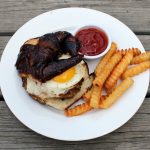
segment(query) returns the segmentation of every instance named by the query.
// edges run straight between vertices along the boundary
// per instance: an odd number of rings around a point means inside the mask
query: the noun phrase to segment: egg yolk
[[[75,67],[71,67],[71,68],[62,73],[63,74],[58,75],[52,79],[56,82],[63,83],[68,81],[74,76],[76,72]]]

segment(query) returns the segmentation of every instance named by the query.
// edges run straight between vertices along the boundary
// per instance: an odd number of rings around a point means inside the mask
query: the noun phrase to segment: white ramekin
[[[108,32],[105,32],[107,31],[102,28],[94,25],[87,25],[79,28],[78,29],[75,34],[79,32],[80,30],[90,28],[92,27],[95,28],[102,30],[106,35],[108,39],[108,44],[105,50],[101,53],[97,55],[92,56],[86,55],[84,55],[84,58],[87,59],[95,59],[99,58],[103,56],[107,53],[111,46],[111,41],[112,43],[111,38]]]

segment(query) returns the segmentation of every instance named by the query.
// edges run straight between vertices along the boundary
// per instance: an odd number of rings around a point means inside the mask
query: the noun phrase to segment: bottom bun
[[[94,79],[93,75],[90,76],[90,77],[84,80],[81,86],[81,88],[79,92],[72,98],[64,99],[64,100],[57,98],[58,99],[54,98],[45,99],[45,104],[53,107],[60,110],[64,110],[66,109],[81,98],[86,91],[92,86],[93,79]]]

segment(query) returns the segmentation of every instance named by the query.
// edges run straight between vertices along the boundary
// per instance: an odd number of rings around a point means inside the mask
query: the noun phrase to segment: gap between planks
[[[13,34],[17,31],[13,32],[0,32],[0,36],[13,36]],[[135,31],[133,32],[137,35],[150,35],[150,32],[148,31],[141,32],[137,31]]]

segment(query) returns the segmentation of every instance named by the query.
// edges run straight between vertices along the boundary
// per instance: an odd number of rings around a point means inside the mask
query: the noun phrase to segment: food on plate
[[[101,95],[100,102],[105,100],[108,96],[109,95]]]
[[[28,75],[29,74],[33,76],[34,78],[44,82],[51,79],[57,75],[59,75],[59,74],[82,61],[83,56],[81,55],[77,55],[77,48],[76,51],[76,56],[71,50],[71,49],[64,50],[64,45],[66,45],[69,47],[72,47],[64,43],[67,39],[67,37],[62,41],[60,42],[57,37],[54,33],[50,34],[47,34],[43,36],[38,38],[39,39],[37,44],[35,45],[29,44],[28,45],[29,41],[22,46],[16,63],[16,67],[19,73],[20,74],[24,76]],[[59,60],[59,59],[62,54],[67,54],[65,53],[69,53],[71,57],[67,59],[63,59]],[[78,44],[78,42],[74,40],[74,42],[77,46]],[[31,39],[30,43],[33,42],[33,39]],[[71,36],[72,39],[76,38],[74,36],[74,38]],[[68,38],[70,38],[70,35],[68,35]],[[63,32],[64,34],[67,32]]]
[[[92,107],[88,104],[90,103],[87,102],[83,103],[74,107],[70,109],[65,110],[65,115],[69,117],[73,116],[77,116],[82,114],[92,109]]]
[[[87,102],[90,101],[92,95],[92,91],[93,87],[87,91],[83,96],[83,100]],[[105,99],[108,95],[101,95],[100,100],[100,101]]]
[[[117,101],[120,96],[132,85],[134,81],[130,78],[127,78],[121,82],[115,89],[105,100],[101,101],[100,106],[99,104],[99,108],[109,108],[113,103]]]
[[[20,76],[22,79],[24,88],[32,98],[33,98],[44,104],[50,105],[58,109],[64,110],[65,109],[81,98],[84,93],[91,87],[93,79],[93,75],[89,76],[89,72],[88,67],[86,63],[83,59],[83,55],[78,54],[78,50],[80,46],[78,39],[77,39],[69,33],[64,31],[59,31],[59,32],[47,34],[43,36],[37,38],[31,39],[24,43],[20,50],[16,64],[16,67]]]
[[[102,87],[95,85],[94,84],[92,91],[92,93],[90,101],[90,106],[93,108],[98,108],[99,106],[100,100],[102,89]]]
[[[112,93],[116,87],[117,85],[117,81],[115,85],[114,83],[114,86],[111,88],[106,88],[105,86],[105,89],[107,93],[108,94]]]
[[[62,50],[62,51],[67,52],[71,55],[73,56],[77,55],[78,51],[80,47],[80,44],[77,38],[76,38],[71,34],[68,32],[65,31],[61,32],[63,31],[59,31],[55,33],[57,37],[60,42],[60,46]]]
[[[127,49],[123,49],[116,51],[122,54],[123,55],[124,55],[128,52],[132,52],[133,54],[133,56],[137,56],[142,53],[141,52],[138,48],[131,48]]]
[[[147,52],[143,53],[139,54],[141,55],[136,56],[132,59],[131,64],[138,64],[142,62],[147,61],[149,60],[150,62],[150,52]]]
[[[25,44],[37,45],[39,41],[39,39],[38,38],[35,38],[31,39],[25,42]]]
[[[106,65],[103,70],[99,75],[100,76],[98,76],[94,79],[93,84],[98,86],[102,87],[107,78],[110,74],[114,67],[118,64],[122,57],[122,54],[118,53],[115,53],[110,59]]]
[[[99,107],[100,99],[101,95],[102,87],[105,81],[113,69],[115,65],[116,66],[119,61],[121,60],[122,56],[120,53],[115,53],[110,59],[103,70],[102,73],[97,76],[96,77],[94,81],[93,82],[93,88],[91,97],[90,102],[90,106],[94,108],[98,108]]]
[[[123,73],[122,78],[124,79],[128,77],[132,77],[139,74],[140,73],[145,71],[150,68],[150,61],[145,61],[143,62],[138,64],[128,69]]]
[[[44,83],[39,81],[31,76],[28,76],[27,80],[26,81],[26,88],[27,92],[33,95],[35,95],[42,99],[49,98],[47,97],[60,98],[70,98],[74,96],[79,91],[84,80],[89,76],[88,74],[88,70],[87,66],[83,60],[82,62],[81,62],[73,67],[72,67],[61,74],[56,76],[52,79],[45,82]]]
[[[105,51],[108,45],[108,38],[105,32],[101,29],[94,27],[86,27],[88,28],[84,28],[78,31],[76,35],[76,38],[79,40],[80,44],[79,52],[82,54],[89,56],[94,56],[100,54],[104,51]]]
[[[101,60],[100,60],[92,74],[89,74],[89,69],[87,64],[84,60],[84,55],[90,56],[94,56],[99,54],[103,52],[107,48],[109,39],[103,30],[92,27],[88,27],[90,28],[85,28],[77,32],[76,36],[74,36],[70,33],[65,31],[60,31],[43,35],[43,36],[30,39],[25,42],[20,49],[20,51],[15,65],[18,72],[22,80],[23,86],[28,94],[34,99],[43,104],[45,104],[60,110],[64,110],[64,114],[69,117],[76,116],[80,115],[93,109],[107,108],[117,101],[118,99],[133,83],[132,77],[150,68],[150,52],[143,53],[137,48],[131,48],[123,50],[117,50],[117,44],[113,41],[109,50]],[[77,101],[82,98],[84,100],[82,104],[76,105],[72,105]],[[118,80],[122,77],[123,81],[118,85]],[[127,67],[132,64],[135,65],[129,68]]]
[[[96,90],[92,90],[92,93],[90,101],[90,106],[94,108],[98,108],[99,107],[100,99],[101,95],[102,87],[105,81],[113,69],[115,65],[116,66],[119,61],[121,60],[122,56],[120,53],[115,53],[110,59],[101,73],[97,76],[96,77],[93,82],[93,89],[96,88],[94,89]]]
[[[66,110],[68,108],[82,97],[83,95],[88,89],[89,88],[91,87],[93,79],[93,75],[91,76],[85,80],[84,81],[82,84],[82,85],[79,92],[75,94],[77,95],[73,96],[75,97],[63,99],[61,98],[49,98],[45,99],[45,104],[46,104],[53,107],[58,109],[61,110]]]
[[[134,59],[133,56],[138,57],[138,55],[140,56],[141,51],[137,48],[134,48],[126,50],[121,50],[121,52],[120,53],[118,49],[116,52],[116,47],[114,51],[108,59],[107,57],[111,50],[111,48],[108,52],[102,59],[98,64],[97,66],[99,66],[100,70],[96,70],[99,67],[96,67],[95,72],[94,80],[93,83],[92,87],[87,90],[83,96],[84,101],[85,99],[85,104],[82,105],[87,105],[86,109],[80,109],[81,106],[79,106],[71,108],[71,110],[67,110],[70,112],[70,115],[69,115],[66,113],[65,113],[67,116],[75,116],[82,114],[94,108],[105,109],[111,106],[112,106],[125,91],[131,87],[134,81],[130,77],[127,77],[118,85],[116,80],[120,79],[122,74],[127,72],[130,70],[130,67],[128,70],[127,68],[131,61]],[[113,87],[108,89],[107,90],[107,95],[103,95],[102,88],[103,90],[104,86],[110,77],[115,75],[115,77],[113,83]],[[150,67],[149,61],[145,61],[142,66],[143,66],[142,70],[143,70]],[[131,68],[131,70],[135,67],[140,69],[138,69],[139,74],[141,72],[141,68],[140,64],[139,64]],[[78,108],[83,111],[78,111],[81,113],[76,113],[79,112],[75,110]],[[101,62],[105,64],[101,66]],[[132,74],[132,71],[131,73],[128,74]]]
[[[133,57],[133,53],[129,52],[127,52],[118,64],[113,70],[112,72],[106,81],[104,87],[105,85],[105,88],[109,91],[114,88],[117,82],[126,69],[130,63]]]
[[[88,101],[90,101],[92,93],[93,87],[88,90],[87,91],[83,96],[83,98],[82,96],[83,100]]]
[[[98,108],[99,106],[100,100],[102,89],[102,87],[103,83],[100,84],[102,85],[99,85],[94,84],[95,80],[97,80],[98,77],[99,79],[99,76],[100,72],[101,72],[108,61],[108,59],[112,56],[116,49],[116,44],[114,43],[113,42],[109,51],[99,63],[96,68],[95,71],[96,78],[95,78],[94,82],[93,81],[94,86],[92,88],[91,92],[89,92],[87,96],[88,96],[88,99],[90,99],[90,106],[94,108]],[[103,78],[102,81],[103,79],[102,83],[105,80],[103,75],[100,77]],[[86,94],[85,95],[86,97]]]
[[[117,47],[117,44],[113,42],[112,41],[111,48],[110,49],[102,59],[103,60],[99,61],[98,65],[96,67],[95,71],[95,75],[98,76],[104,68],[108,61],[111,57],[116,51]]]

